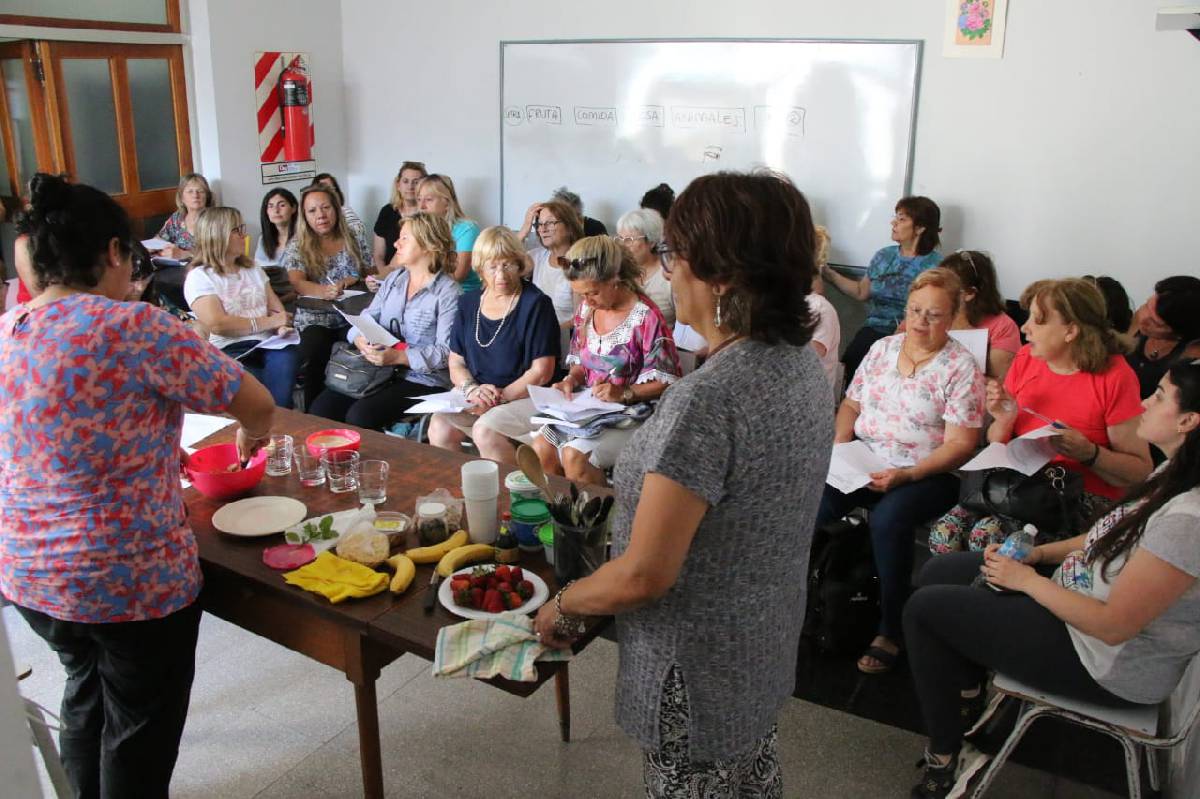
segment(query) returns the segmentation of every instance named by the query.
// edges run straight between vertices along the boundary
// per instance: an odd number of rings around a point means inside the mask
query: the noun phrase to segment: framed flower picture
[[[946,57],[1002,58],[1006,20],[1007,0],[947,0],[944,51]]]

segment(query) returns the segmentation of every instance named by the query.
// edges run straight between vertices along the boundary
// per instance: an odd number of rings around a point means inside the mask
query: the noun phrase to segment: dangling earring
[[[716,328],[720,328],[722,324],[722,309],[721,305],[722,295],[718,294],[716,304],[715,320],[714,320]]]

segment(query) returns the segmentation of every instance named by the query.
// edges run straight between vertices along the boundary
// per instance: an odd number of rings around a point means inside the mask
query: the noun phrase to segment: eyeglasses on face
[[[949,314],[945,312],[935,311],[912,307],[908,307],[905,314],[911,319],[921,319],[928,324],[935,324],[947,318]]]
[[[243,223],[234,227],[232,230],[233,233],[237,233],[243,236],[247,235],[247,225]]]
[[[614,240],[623,245],[631,245],[640,240],[648,240],[648,237],[644,235],[624,236],[617,235],[612,237]]]
[[[549,220],[545,221],[534,222],[534,228],[537,229],[549,230],[562,223],[557,220]]]
[[[518,273],[521,269],[521,265],[515,262],[501,262],[499,263],[492,263],[485,265],[485,271],[490,274],[498,274],[502,272],[506,274],[513,274]]]
[[[666,276],[672,273],[674,261],[680,251],[672,247],[666,242],[662,242],[652,248],[652,252],[659,256],[661,265]]]

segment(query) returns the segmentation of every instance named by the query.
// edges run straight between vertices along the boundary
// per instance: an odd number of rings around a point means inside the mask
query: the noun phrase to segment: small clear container
[[[445,504],[438,502],[427,502],[419,505],[416,525],[419,542],[423,546],[432,546],[441,543],[447,539],[450,535],[447,517],[447,508]]]
[[[407,534],[412,525],[412,519],[404,513],[389,511],[381,511],[376,514],[373,524],[375,530],[385,533],[388,537],[390,546],[393,547],[406,545]]]

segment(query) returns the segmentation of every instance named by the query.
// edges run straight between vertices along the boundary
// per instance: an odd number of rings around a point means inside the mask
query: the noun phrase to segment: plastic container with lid
[[[554,566],[554,527],[552,523],[541,526],[538,531],[538,537],[543,547],[546,560],[548,565]]]
[[[418,507],[417,524],[416,522],[418,540],[422,546],[431,546],[444,542],[450,534],[447,518],[447,508],[445,504],[438,502],[425,502]]]
[[[510,472],[505,479],[505,487],[510,495],[510,505],[525,499],[541,499],[541,491],[520,469]]]
[[[542,545],[538,537],[538,528],[551,521],[551,515],[545,502],[539,499],[524,499],[512,503],[512,529],[516,536],[520,548],[529,551],[537,551],[542,549]]]

